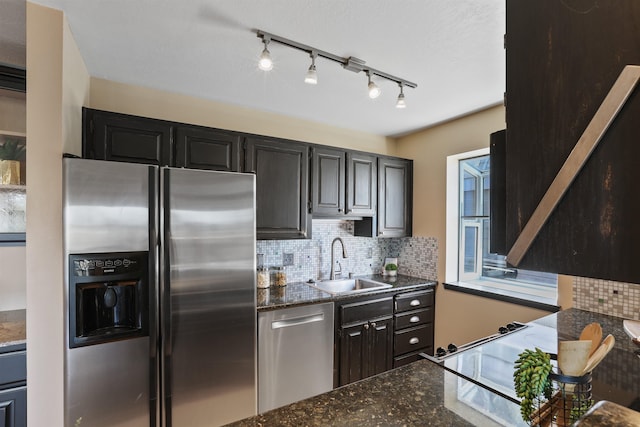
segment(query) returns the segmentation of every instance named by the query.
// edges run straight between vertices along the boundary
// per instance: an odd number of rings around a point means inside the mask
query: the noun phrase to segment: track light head
[[[380,89],[371,79],[370,73],[368,72],[367,71],[368,83],[368,93],[370,98],[373,99],[377,98],[381,94],[381,90]]]
[[[265,71],[269,71],[273,69],[273,63],[270,52],[269,53],[268,47],[269,39],[263,38],[264,48],[259,58],[259,63],[258,65],[261,70]]]
[[[314,52],[310,54],[312,62],[307,72],[305,77],[304,82],[308,84],[316,85],[318,81],[315,63],[315,58],[316,56]]]
[[[400,88],[400,92],[398,96],[396,104],[396,108],[401,109],[406,108],[405,96],[404,95],[403,91],[403,87],[402,83],[399,84]]]

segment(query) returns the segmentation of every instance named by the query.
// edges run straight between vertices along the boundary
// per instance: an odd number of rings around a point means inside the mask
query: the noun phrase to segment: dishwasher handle
[[[279,329],[289,327],[302,325],[322,321],[324,321],[324,313],[319,313],[306,316],[293,318],[274,321],[271,324],[271,329]]]

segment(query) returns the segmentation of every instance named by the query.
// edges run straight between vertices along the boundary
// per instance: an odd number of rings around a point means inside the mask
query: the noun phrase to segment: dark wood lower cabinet
[[[340,378],[339,385],[344,385],[383,372],[392,368],[392,342],[393,330],[391,317],[386,317],[348,327],[341,328],[340,335]]]
[[[0,391],[0,427],[27,427],[27,412],[26,408],[27,402],[27,390],[25,386]]]
[[[340,386],[392,369],[393,361],[393,295],[382,297],[369,297],[337,305],[337,346],[334,367],[334,386]]]

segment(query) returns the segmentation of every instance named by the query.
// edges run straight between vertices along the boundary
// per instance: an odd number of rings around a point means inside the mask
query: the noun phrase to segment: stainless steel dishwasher
[[[334,303],[323,303],[262,312],[258,316],[258,408],[260,413],[309,397],[331,390],[333,385]]]

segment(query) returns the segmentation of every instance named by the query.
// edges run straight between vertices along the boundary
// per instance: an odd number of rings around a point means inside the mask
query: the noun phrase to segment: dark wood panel
[[[395,298],[395,309],[396,313],[406,311],[430,307],[434,305],[434,290],[427,290],[425,291],[409,292],[397,295]]]
[[[349,151],[347,154],[347,162],[346,166],[347,170],[346,191],[346,213],[351,215],[362,216],[372,216],[376,215],[377,209],[377,156],[373,155]]]
[[[386,371],[393,368],[393,322],[391,317],[387,319],[381,319],[374,322],[370,322],[368,330],[369,336],[369,348],[367,376],[375,375]]]
[[[490,252],[505,255],[508,251],[506,244],[505,228],[506,224],[506,129],[490,134]]]
[[[411,236],[412,232],[412,161],[382,157],[378,159],[379,198],[378,213],[378,235],[385,237],[400,237]]]
[[[344,385],[365,378],[363,362],[365,361],[366,347],[367,342],[365,334],[366,331],[362,324],[342,329],[340,344],[340,381],[338,385]]]
[[[233,172],[241,172],[241,144],[242,136],[234,132],[194,126],[181,126],[176,129],[176,166],[189,168]]]
[[[433,323],[430,323],[412,328],[404,329],[400,331],[396,331],[394,335],[394,355],[396,356],[415,351],[419,349],[433,345]]]
[[[312,181],[313,185],[312,196],[312,207],[314,216],[342,216],[345,212],[345,151],[321,147],[314,147],[312,159]]]
[[[340,306],[340,320],[342,325],[358,322],[367,321],[382,317],[391,316],[393,312],[393,297],[390,296],[373,300],[358,301]]]
[[[0,426],[5,427],[27,427],[27,391],[26,386],[4,390],[0,390]]]
[[[246,139],[245,170],[256,174],[256,211],[257,233],[258,239],[282,239],[305,238],[311,238],[311,220],[308,211],[308,186],[309,178],[308,171],[309,155],[308,146],[303,144],[280,140],[251,137]]]
[[[640,64],[640,2],[629,0],[611,2],[542,0],[534,2],[507,1],[507,105],[506,192],[507,196],[506,241],[508,248],[512,245],[560,168],[624,66],[628,64]],[[520,264],[522,268],[640,283],[640,273],[633,263],[637,240],[640,236],[640,225],[636,219],[640,213],[640,199],[635,197],[635,184],[640,178],[640,147],[636,142],[639,130],[640,98],[637,88],[545,225]]]
[[[172,136],[173,128],[171,123],[159,120],[102,111],[85,109],[85,129],[83,145],[83,157],[104,160],[161,165],[173,165],[173,141]]]
[[[434,316],[434,312],[433,307],[428,307],[428,308],[420,310],[403,312],[395,315],[395,328],[396,330],[404,328],[416,326],[424,324],[429,322],[433,322]]]

